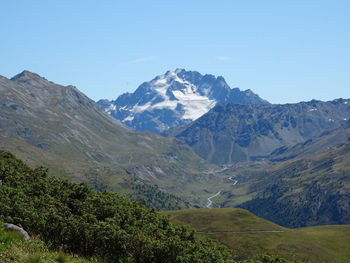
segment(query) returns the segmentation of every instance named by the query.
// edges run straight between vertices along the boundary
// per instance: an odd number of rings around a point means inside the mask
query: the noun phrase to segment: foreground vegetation
[[[234,259],[238,261],[242,261],[254,258],[258,255],[265,253],[272,254],[277,254],[289,260],[300,260],[312,263],[339,263],[350,262],[350,225],[328,226],[309,227],[305,228],[293,229],[282,227],[259,217],[245,210],[237,208],[222,208],[218,209],[193,209],[163,212],[163,214],[167,214],[173,223],[189,225],[196,230],[197,236],[209,237],[216,240],[230,248]],[[283,261],[270,261],[273,262],[285,262]]]
[[[49,250],[45,243],[36,238],[32,239],[31,242],[24,241],[23,238],[16,233],[10,232],[5,232],[0,225],[0,262],[7,263],[13,262],[20,263],[82,263],[100,263],[100,261],[95,258],[86,259],[75,255]],[[299,263],[296,261],[288,261],[278,256],[261,255],[255,259],[244,261],[244,263]],[[233,263],[237,262],[229,260]]]
[[[223,262],[228,261],[230,257],[225,248],[219,246],[213,241],[195,238],[194,232],[185,227],[171,224],[167,217],[158,214],[155,209],[150,209],[139,203],[109,192],[98,193],[91,190],[85,184],[73,184],[66,180],[61,180],[49,177],[45,168],[31,169],[11,154],[6,152],[0,152],[0,221],[19,224],[32,234],[37,235],[54,249],[61,248],[65,251],[79,254],[85,257],[98,257],[101,261],[112,262]]]
[[[9,153],[0,150],[0,221],[20,225],[34,237],[32,242],[23,241],[16,233],[5,232],[0,222],[0,262],[197,262],[296,263],[305,260],[312,262],[345,262],[349,260],[348,249],[350,228],[346,226],[335,228],[308,228],[300,230],[290,230],[257,217],[242,209],[199,209],[164,212],[166,215],[159,214],[155,209],[149,209],[142,203],[131,201],[125,197],[108,192],[96,193],[84,184],[76,184],[48,176],[46,169],[42,168],[32,169]],[[188,228],[177,223],[191,225],[198,233]],[[289,260],[276,256],[263,255],[267,253],[271,255],[280,254]],[[227,246],[219,246],[212,238]],[[315,257],[321,261],[315,261]]]
[[[0,228],[0,262],[5,263],[9,262],[26,263],[38,263],[42,262],[53,263],[55,262],[60,263],[94,263],[92,262],[98,263],[98,261],[92,258],[86,259],[66,253],[54,251],[50,251],[45,243],[36,238],[32,239],[31,242],[24,241],[23,238],[16,233],[12,232],[8,232],[4,231],[1,223]]]

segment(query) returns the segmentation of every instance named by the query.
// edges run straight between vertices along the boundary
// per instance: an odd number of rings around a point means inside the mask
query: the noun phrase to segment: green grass
[[[43,242],[37,238],[33,238],[31,242],[24,241],[22,237],[16,233],[9,231],[5,231],[0,225],[0,262],[3,263],[13,262],[20,263],[52,263],[56,262],[61,263],[84,263],[93,262],[98,263],[98,261],[94,259],[86,259],[73,255],[67,254],[62,252],[54,251],[49,250],[47,246]]]
[[[229,247],[235,260],[243,260],[252,259],[259,255],[267,253],[273,255],[279,255],[290,260],[300,260],[312,263],[339,263],[350,262],[350,225],[342,225],[310,227],[305,228],[291,229],[279,226],[269,221],[256,216],[246,210],[234,208],[223,208],[219,209],[190,209],[186,210],[163,212],[169,216],[171,221],[175,223],[188,225],[195,229],[198,235],[212,238]]]

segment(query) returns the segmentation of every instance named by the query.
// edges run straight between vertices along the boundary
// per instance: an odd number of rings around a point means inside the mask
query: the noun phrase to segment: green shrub
[[[66,256],[62,253],[60,253],[56,259],[57,263],[65,263],[66,261]]]
[[[26,260],[27,263],[41,263],[42,261],[40,255],[30,255]]]
[[[159,215],[156,210],[147,208],[143,204],[131,201],[127,198],[108,192],[96,193],[84,184],[75,184],[68,181],[49,177],[46,169],[41,167],[33,170],[9,153],[0,151],[0,179],[3,183],[0,187],[0,220],[16,224],[20,224],[30,233],[35,234],[55,248],[63,247],[67,251],[81,254],[88,257],[97,256],[108,262],[226,262],[230,256],[225,249],[217,246],[213,241],[198,240],[194,236],[194,232],[182,226],[178,226],[170,223],[167,217]]]

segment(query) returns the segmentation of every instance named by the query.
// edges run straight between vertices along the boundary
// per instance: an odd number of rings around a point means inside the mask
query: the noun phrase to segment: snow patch
[[[116,110],[116,106],[114,104],[110,104],[108,108],[104,110],[108,112],[115,111]]]
[[[317,108],[310,108],[308,111],[308,112],[317,111]]]
[[[153,82],[153,84],[158,86],[165,85],[166,85],[167,81],[167,78],[159,78],[159,79]]]
[[[126,110],[127,108],[127,106],[123,106],[123,107],[118,108],[121,110]]]
[[[122,122],[131,121],[134,119],[134,116],[130,115],[131,116],[128,116],[122,120]]]
[[[194,85],[183,79],[179,78],[177,74],[181,72],[181,70],[167,72],[166,74],[162,75],[151,81],[152,89],[157,92],[157,94],[163,98],[164,100],[156,104],[152,105],[152,101],[147,103],[143,105],[138,105],[133,106],[130,110],[130,116],[126,117],[123,122],[127,121],[131,121],[135,118],[133,116],[146,110],[151,111],[155,109],[169,109],[175,111],[179,103],[183,106],[184,113],[181,119],[188,119],[193,121],[209,111],[212,108],[216,105],[216,100],[210,100],[207,96],[210,90],[209,85],[204,91],[204,95],[200,95],[198,91],[198,87]],[[169,88],[174,82],[178,82],[182,87],[181,89],[171,91],[177,100],[171,100],[170,97],[166,94]],[[112,110],[111,106],[108,111]],[[155,100],[157,96],[152,99]]]

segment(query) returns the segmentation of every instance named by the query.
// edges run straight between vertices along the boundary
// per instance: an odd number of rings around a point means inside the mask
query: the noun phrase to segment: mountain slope
[[[311,227],[295,229],[290,229],[279,226],[256,216],[246,210],[234,208],[219,209],[195,209],[165,212],[173,223],[188,225],[195,229],[198,235],[209,237],[216,240],[230,248],[234,258],[236,260],[253,258],[263,253],[280,255],[288,259],[293,260],[299,259],[311,263],[341,263],[350,261],[349,247],[350,241],[350,225],[334,226]],[[284,262],[275,260],[271,262]]]
[[[299,227],[316,225],[339,224],[350,224],[350,178],[349,174],[350,168],[350,140],[340,145],[300,159],[296,158],[272,165],[248,163],[234,165],[223,170],[223,177],[230,177],[237,182],[234,186],[231,184],[221,185],[221,195],[212,201],[219,207],[240,207],[248,210],[257,215],[281,225],[288,227]]]
[[[282,225],[293,227],[316,225],[339,224],[350,224],[350,178],[349,174],[350,168],[350,140],[340,146],[328,149],[320,153],[305,159],[295,160],[278,165],[269,169],[264,173],[255,174],[255,178],[260,178],[260,184],[264,184],[264,190],[257,194],[253,199],[242,204],[240,206],[253,212],[258,215],[273,221]],[[268,180],[264,179],[267,173],[269,177]],[[255,185],[255,189],[259,191],[259,186]]]
[[[350,100],[338,99],[330,102],[312,101],[293,104],[275,105],[242,105],[236,104],[218,105],[200,118],[189,124],[172,129],[164,133],[168,136],[174,136],[183,140],[194,149],[195,152],[207,161],[218,164],[233,163],[243,161],[256,160],[260,158],[265,157],[278,148],[294,145],[319,136],[323,133],[334,129],[344,124],[350,117]]]
[[[140,85],[134,93],[127,93],[120,95],[115,101],[101,100],[97,103],[102,107],[112,116],[129,126],[140,131],[148,130],[159,133],[169,128],[191,122],[207,112],[218,103],[227,103],[231,102],[243,104],[260,104],[269,103],[249,90],[241,91],[237,88],[231,89],[222,76],[216,77],[212,75],[202,75],[195,71],[186,71],[182,68],[177,70],[168,72]]]
[[[175,139],[167,139],[152,133],[143,133],[135,132],[123,125],[107,114],[93,101],[72,86],[62,86],[51,82],[34,73],[25,71],[11,79],[0,77],[0,130],[10,136],[23,140],[27,143],[45,152],[60,156],[64,159],[69,159],[69,163],[63,162],[63,166],[73,163],[89,163],[88,167],[96,167],[92,173],[95,177],[97,173],[103,180],[103,184],[114,190],[120,188],[120,171],[139,176],[142,179],[157,185],[163,190],[185,196],[195,196],[190,186],[206,184],[212,178],[200,172],[207,169],[200,158],[185,144]],[[82,171],[78,171],[77,179],[84,180],[92,180]]]
[[[284,146],[277,149],[268,156],[268,159],[275,162],[278,161],[283,161],[288,160],[294,158],[302,158],[319,152],[325,149],[339,145],[345,142],[350,136],[350,119],[344,123],[344,124],[337,128],[333,130],[324,132],[318,137],[314,139],[310,139],[302,143],[297,144],[292,146]]]

